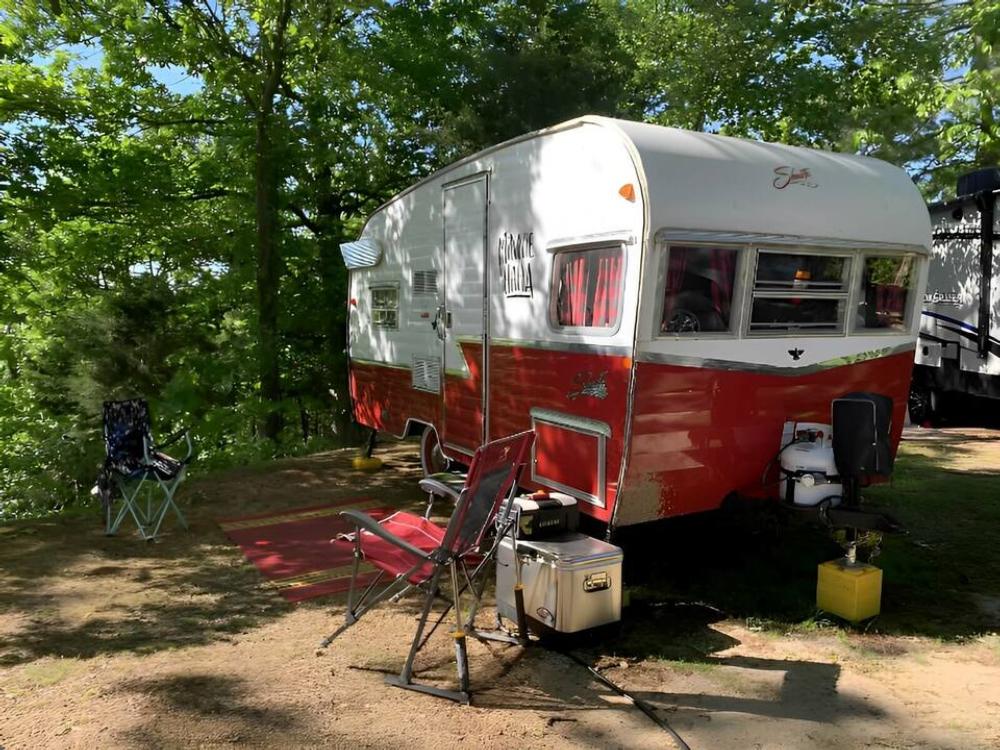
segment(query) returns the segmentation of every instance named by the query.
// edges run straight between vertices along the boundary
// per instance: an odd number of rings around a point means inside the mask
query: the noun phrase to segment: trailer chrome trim
[[[568,430],[597,439],[597,487],[598,491],[596,495],[543,476],[537,472],[537,440],[532,444],[531,457],[531,480],[601,508],[606,507],[606,468],[607,441],[611,436],[611,427],[604,422],[586,417],[535,407],[530,410],[532,430],[536,430],[536,423],[541,423]]]
[[[865,250],[891,252],[915,252],[925,256],[930,254],[930,250],[925,246],[902,243],[890,243],[838,238],[763,234],[720,231],[709,231],[679,228],[660,228],[653,238],[658,242],[672,242],[719,243],[741,245],[780,245],[784,247],[795,247],[838,250]]]
[[[792,376],[808,374],[911,351],[915,348],[915,343],[909,342],[903,344],[860,352],[833,358],[817,363],[798,367],[792,366],[779,366],[757,363],[715,359],[656,352],[642,352],[637,355],[636,360],[644,363],[665,364],[721,370]]]
[[[595,354],[601,356],[613,356],[630,357],[632,353],[632,347],[627,345],[598,345],[569,341],[526,339],[514,339],[490,338],[490,346],[515,347],[520,347],[577,353]]]
[[[621,244],[629,246],[637,243],[635,235],[631,230],[623,230],[609,232],[559,238],[554,239],[546,243],[546,251],[553,253],[569,248],[586,249],[592,247],[599,247],[607,245]]]

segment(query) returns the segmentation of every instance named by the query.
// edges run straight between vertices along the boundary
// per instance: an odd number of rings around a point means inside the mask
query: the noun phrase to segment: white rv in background
[[[929,206],[933,230],[933,248],[922,314],[910,403],[910,417],[917,424],[948,417],[956,395],[1000,399],[1000,242],[1000,167],[991,167],[964,176],[958,180],[958,198]]]

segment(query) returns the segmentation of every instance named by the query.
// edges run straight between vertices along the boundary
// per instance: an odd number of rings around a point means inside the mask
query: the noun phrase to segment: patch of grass
[[[24,667],[20,674],[24,681],[33,687],[47,687],[55,685],[79,671],[81,665],[77,660],[69,659],[52,659],[35,662]]]
[[[695,674],[707,675],[717,672],[721,665],[711,661],[691,661],[672,659],[657,659],[659,663],[683,675],[688,676]]]
[[[875,562],[884,570],[883,611],[875,625],[881,632],[912,633],[951,638],[980,633],[990,625],[975,598],[976,594],[995,595],[1000,589],[1000,473],[955,472],[940,467],[960,445],[924,445],[917,455],[905,444],[891,484],[868,489],[866,499],[883,507],[900,519],[909,532],[907,536],[887,537],[882,554]]]
[[[980,634],[996,626],[975,598],[1000,593],[1000,472],[957,472],[944,468],[961,445],[903,443],[892,482],[865,490],[866,505],[875,505],[897,517],[910,533],[884,538],[881,555],[873,562],[884,570],[882,615],[864,626],[865,632],[899,635],[912,634],[952,641]],[[625,548],[626,574],[634,605],[689,603],[708,606],[720,619],[727,616],[745,621],[750,629],[770,635],[808,634],[829,629],[855,630],[839,620],[817,616],[815,605],[816,566],[841,555],[843,550],[821,529],[787,525],[763,509],[736,518],[719,513],[677,519],[623,533],[619,542]],[[669,658],[679,647],[663,648],[666,635],[631,629],[625,637],[634,651]],[[695,644],[704,634],[696,627],[682,633]]]

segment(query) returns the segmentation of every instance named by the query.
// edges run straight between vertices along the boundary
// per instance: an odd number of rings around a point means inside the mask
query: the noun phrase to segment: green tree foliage
[[[334,0],[0,0],[0,516],[59,509],[86,493],[102,450],[98,435],[101,400],[142,394],[150,399],[162,433],[182,423],[193,427],[203,461],[226,462],[296,450],[350,437],[343,347],[346,279],[338,247],[386,197],[453,159],[498,141],[588,112],[761,138],[871,153],[908,166],[932,194],[953,181],[956,170],[998,159],[996,54],[998,2],[908,0],[877,2],[598,0],[474,2],[470,0],[403,0],[362,4]]]

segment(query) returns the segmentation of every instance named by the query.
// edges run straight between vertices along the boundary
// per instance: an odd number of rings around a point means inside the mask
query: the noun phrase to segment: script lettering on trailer
[[[535,256],[533,242],[533,232],[521,233],[516,234],[507,232],[502,234],[498,241],[498,262],[500,274],[503,283],[505,296],[509,298],[518,297],[532,297],[533,291],[531,261]]]

